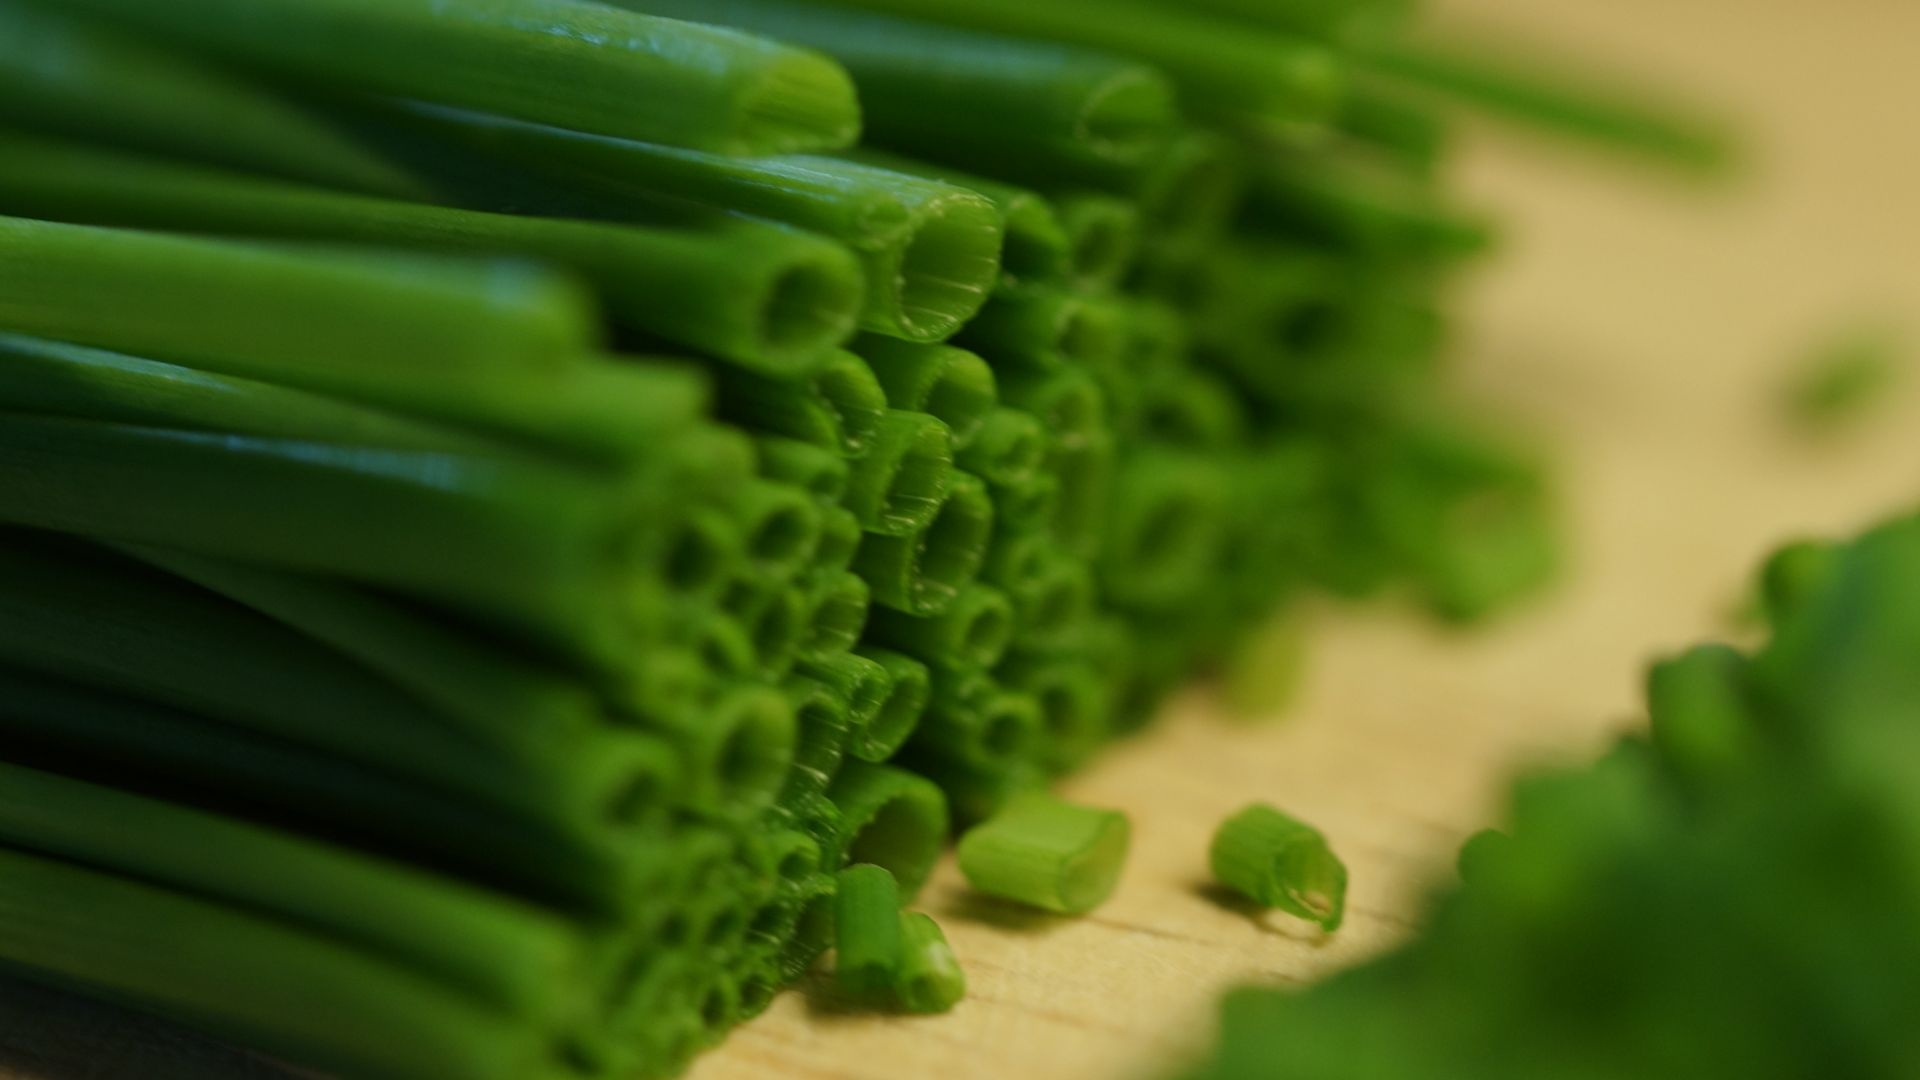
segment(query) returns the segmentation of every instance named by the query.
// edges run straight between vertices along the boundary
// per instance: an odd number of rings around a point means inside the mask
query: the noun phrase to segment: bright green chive
[[[836,451],[851,459],[867,456],[887,413],[887,397],[864,361],[852,353],[835,351],[810,375],[774,378],[729,366],[714,370],[717,409],[721,418],[758,432],[781,435]]]
[[[246,79],[98,23],[72,20],[52,5],[11,2],[0,6],[0,120],[23,127],[368,193],[412,198],[424,194],[422,186],[399,168],[344,137],[313,116]]]
[[[1114,482],[1115,495],[1103,532],[1103,582],[1118,603],[1149,607],[1174,605],[1203,587],[1216,568],[1230,514],[1230,477],[1213,458],[1170,451],[1146,451],[1126,457]]]
[[[1005,653],[1017,631],[1014,608],[1004,592],[976,581],[960,590],[952,603],[937,616],[916,616],[882,607],[874,612],[868,632],[868,641],[905,652],[933,665],[976,670],[991,668]]]
[[[862,646],[857,653],[858,657],[879,665],[888,675],[888,692],[862,730],[857,733],[849,751],[856,757],[867,762],[882,762],[892,757],[908,740],[918,725],[927,706],[931,691],[930,675],[926,665],[917,660],[891,650]]]
[[[954,482],[952,433],[945,424],[924,413],[889,410],[863,456],[853,460],[845,503],[867,531],[893,538],[908,536],[929,527],[947,498]]]
[[[1024,654],[1013,657],[996,669],[996,677],[1011,688],[1029,695],[1038,706],[1043,732],[1041,755],[1044,765],[1057,773],[1082,765],[1112,734],[1109,717],[1110,689],[1097,668],[1088,662],[1061,658],[1038,658]]]
[[[843,243],[859,257],[868,283],[862,326],[871,331],[917,341],[943,340],[977,311],[998,277],[1004,227],[998,207],[985,195],[955,185],[850,160],[813,156],[738,159],[461,113],[429,110],[412,113],[411,120],[509,163],[524,163],[609,205],[592,207],[594,215],[618,219],[630,208],[642,223],[660,216],[664,199],[781,222]],[[538,210],[566,215],[580,199],[563,190]]]
[[[275,5],[273,20],[262,20],[247,0],[185,0],[159,7],[130,0],[72,0],[70,10],[109,17],[150,35],[236,62],[338,87],[458,105],[581,130],[746,156],[850,145],[859,132],[859,113],[853,85],[842,68],[819,55],[721,28],[649,17],[576,0],[487,0],[451,8],[434,0],[286,0]]]
[[[953,764],[975,771],[1005,770],[1029,759],[1041,741],[1043,723],[1037,703],[1027,695],[1007,690],[996,681],[975,671],[957,671],[937,668],[933,698],[912,743],[912,753],[941,764]]]
[[[1120,198],[1093,192],[1073,192],[1057,196],[1055,203],[1071,246],[1073,277],[1078,287],[1097,290],[1114,286],[1124,277],[1137,250],[1141,227],[1140,212],[1134,205]]]
[[[844,247],[804,232],[695,207],[667,206],[652,221],[614,224],[482,212],[354,195],[34,139],[0,138],[10,165],[0,177],[0,210],[97,225],[196,231],[279,240],[343,242],[460,255],[519,255],[569,268],[594,284],[612,318],[636,330],[772,373],[809,371],[852,332],[865,287],[860,267]],[[325,297],[304,297],[317,308]]]
[[[800,647],[810,655],[830,655],[850,649],[860,640],[869,620],[871,606],[871,588],[862,577],[852,572],[841,572],[825,576],[821,582],[804,592],[807,615],[807,628]]]
[[[838,872],[835,905],[835,978],[842,991],[863,998],[873,998],[896,984],[902,959],[903,942],[900,889],[892,874],[882,867],[869,864],[856,864]]]
[[[1064,364],[1096,366],[1116,356],[1124,346],[1123,332],[1104,309],[1065,291],[1036,287],[1001,291],[961,333],[957,342],[986,356],[997,368],[1010,360],[1041,371]]]
[[[377,255],[285,250],[256,245],[0,217],[0,329],[170,359],[190,359],[195,367],[346,394],[380,387],[386,404],[409,405],[450,393],[478,395],[494,385],[524,392],[528,372],[550,371],[574,363],[596,344],[595,317],[585,297],[564,280],[516,262],[458,263]],[[213,305],[223,313],[219,320],[204,317]]]
[[[851,566],[865,535],[857,517],[843,507],[832,507],[823,510],[821,536],[815,555],[813,570],[821,575],[845,571]]]
[[[1174,78],[1184,105],[1212,117],[1254,116],[1288,123],[1317,124],[1337,105],[1343,81],[1340,61],[1332,51],[1300,39],[1249,27],[1227,25],[1180,10],[1135,0],[1056,0],[1042,5],[1016,0],[839,0],[839,5],[929,20],[960,27],[1084,46],[1149,63]]]
[[[955,473],[945,497],[928,523],[917,531],[900,536],[868,534],[855,561],[855,569],[871,584],[874,602],[910,614],[926,616],[942,613],[977,575],[993,532],[994,504],[984,483],[968,473]]]
[[[1021,38],[962,32],[925,23],[776,0],[618,0],[622,6],[663,15],[716,22],[822,50],[846,65],[858,84],[866,118],[865,143],[987,170],[1005,160],[1134,162],[1165,138],[1176,122],[1172,88],[1155,68],[1104,53]]]
[[[863,148],[849,153],[848,158],[891,170],[922,176],[980,193],[990,199],[1002,213],[1005,225],[1002,259],[1003,285],[1057,284],[1068,276],[1071,260],[1071,244],[1053,206],[1045,197],[1033,190],[997,180],[991,180],[961,170]]]
[[[947,1012],[965,996],[966,977],[938,924],[924,913],[912,912],[899,914],[900,954],[893,984],[893,995],[903,1009],[911,1013],[930,1014]]]
[[[1343,920],[1348,871],[1318,830],[1266,804],[1253,804],[1226,820],[1216,831],[1210,851],[1211,870],[1218,881],[1260,905],[1280,910],[1317,923],[1328,932],[1336,930]]]
[[[958,844],[959,866],[971,885],[980,892],[1062,914],[1085,914],[1102,904],[1115,890],[1129,848],[1130,826],[1125,814],[1071,804],[1041,792],[1014,797],[992,818],[968,831]]]
[[[844,685],[829,683],[804,675],[787,677],[783,688],[796,719],[798,741],[791,768],[780,794],[780,805],[791,807],[801,798],[810,798],[825,793],[842,768],[852,727],[852,717]]]
[[[843,820],[837,853],[849,863],[872,863],[890,871],[899,883],[903,896],[910,897],[924,884],[946,844],[949,825],[947,801],[940,788],[924,777],[888,766],[856,761],[846,763],[829,793]]]
[[[1042,466],[1049,443],[1048,433],[1038,419],[1023,411],[999,407],[983,418],[973,440],[958,454],[959,467],[994,485],[1017,484],[1031,479]]]
[[[837,697],[846,703],[851,730],[849,751],[856,753],[860,742],[868,737],[868,730],[894,692],[894,677],[889,667],[868,656],[846,651],[818,654],[802,660],[797,667],[797,672],[830,688]]]
[[[992,369],[977,355],[953,346],[920,344],[870,336],[857,342],[853,348],[869,363],[894,409],[925,413],[948,425],[957,447],[963,448],[973,440],[984,420],[997,404],[997,385]]]
[[[831,449],[781,436],[762,436],[755,439],[762,475],[773,481],[799,489],[818,501],[830,506],[838,504],[846,491],[849,473],[845,458]]]

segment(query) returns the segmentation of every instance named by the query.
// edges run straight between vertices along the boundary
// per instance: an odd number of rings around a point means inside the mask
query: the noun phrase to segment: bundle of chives
[[[1157,69],[1105,54],[1026,39],[956,31],[884,15],[861,15],[785,0],[618,0],[618,6],[650,13],[723,24],[818,48],[844,63],[857,82],[865,110],[865,142],[985,171],[1009,159],[1032,165],[1061,161],[1135,162],[1167,136],[1176,120],[1172,90]]]
[[[741,155],[828,149],[851,143],[859,131],[859,107],[847,73],[822,56],[728,30],[636,14],[578,0],[488,0],[451,7],[431,0],[286,0],[267,15],[244,0],[186,0],[160,8],[128,0],[74,0],[71,7],[228,60],[315,82],[446,103],[587,131]]]
[[[0,138],[11,164],[0,190],[0,209],[89,224],[173,230],[193,230],[285,240],[341,241],[442,252],[521,255],[548,260],[575,270],[594,285],[614,320],[772,373],[805,370],[851,333],[863,290],[861,275],[846,250],[815,237],[753,221],[684,209],[656,224],[611,226],[461,210],[333,192],[37,140]]]
[[[403,171],[259,86],[95,22],[74,20],[30,0],[9,0],[0,6],[0,121],[69,136],[92,138],[167,154],[349,189],[397,197],[418,197],[424,189]]]

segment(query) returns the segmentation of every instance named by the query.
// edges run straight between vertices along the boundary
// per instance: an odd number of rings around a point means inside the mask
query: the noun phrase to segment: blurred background
[[[793,993],[694,1067],[697,1080],[761,1077],[1127,1077],[1160,1075],[1206,1038],[1220,990],[1247,980],[1293,983],[1345,966],[1402,938],[1425,885],[1444,876],[1461,839],[1490,820],[1499,779],[1523,761],[1583,758],[1636,719],[1639,673],[1648,657],[1691,641],[1742,634],[1734,616],[1742,584],[1764,551],[1797,534],[1842,534],[1920,500],[1920,382],[1910,370],[1844,430],[1809,434],[1782,404],[1813,357],[1863,332],[1913,344],[1920,318],[1920,64],[1920,5],[1902,0],[1431,0],[1435,32],[1504,47],[1532,63],[1602,72],[1725,112],[1743,133],[1747,161],[1732,180],[1708,182],[1625,166],[1582,149],[1475,127],[1459,186],[1504,222],[1503,253],[1471,279],[1455,358],[1467,391],[1546,443],[1558,468],[1571,555],[1565,582],[1549,597],[1487,631],[1459,636],[1395,611],[1316,610],[1306,680],[1297,703],[1271,725],[1229,720],[1207,687],[1183,697],[1169,722],[1115,751],[1068,787],[1071,796],[1132,813],[1137,845],[1119,896],[1091,918],[1013,923],[973,905],[952,866],[941,869],[922,904],[944,924],[970,975],[971,996],[950,1016],[925,1019],[839,1015]],[[1348,929],[1331,942],[1224,910],[1202,889],[1206,835],[1224,813],[1253,798],[1276,798],[1324,827],[1354,873]],[[12,987],[0,991],[0,1078],[278,1076],[279,1072],[158,1026]]]

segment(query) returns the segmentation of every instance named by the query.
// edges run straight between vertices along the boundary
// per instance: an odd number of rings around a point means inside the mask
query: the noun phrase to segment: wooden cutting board
[[[1774,543],[1795,534],[1847,532],[1898,506],[1920,504],[1920,373],[1867,425],[1843,438],[1812,444],[1783,430],[1774,404],[1782,378],[1817,341],[1865,318],[1905,318],[1920,360],[1920,126],[1909,110],[1920,97],[1920,7],[1906,0],[1453,0],[1433,3],[1441,23],[1496,22],[1523,37],[1559,41],[1740,111],[1759,154],[1749,181],[1712,193],[1533,143],[1475,137],[1463,186],[1508,223],[1508,252],[1466,290],[1458,364],[1469,390],[1550,441],[1561,464],[1573,563],[1567,583],[1548,600],[1483,634],[1461,637],[1394,610],[1311,612],[1313,655],[1302,698],[1286,718],[1255,726],[1226,719],[1201,690],[1176,703],[1152,734],[1117,749],[1068,787],[1070,796],[1130,812],[1136,844],[1118,896],[1088,919],[1027,917],[971,899],[950,864],[941,870],[919,904],[943,923],[970,976],[970,996],[950,1015],[920,1020],[842,1014],[821,996],[792,992],[693,1069],[693,1080],[777,1077],[1101,1080],[1162,1075],[1207,1037],[1213,1001],[1224,987],[1251,980],[1297,984],[1387,947],[1413,929],[1423,888],[1445,878],[1459,840],[1498,815],[1497,782],[1519,762],[1584,756],[1635,720],[1638,672],[1652,654],[1730,631],[1727,616],[1753,563]],[[266,1075],[246,1060],[159,1027],[39,993],[0,986],[0,1079],[169,1079]],[[1221,904],[1205,886],[1204,845],[1218,820],[1252,799],[1272,800],[1322,825],[1352,868],[1351,917],[1337,938],[1324,941],[1284,918],[1258,919]]]

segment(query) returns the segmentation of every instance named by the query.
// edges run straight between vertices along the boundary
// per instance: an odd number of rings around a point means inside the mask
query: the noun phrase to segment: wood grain
[[[1195,690],[1149,735],[1117,749],[1069,786],[1072,797],[1129,811],[1136,845],[1119,895],[1089,919],[1029,917],[970,898],[950,864],[940,870],[921,902],[946,928],[969,973],[971,995],[952,1015],[917,1020],[843,1015],[807,992],[791,993],[694,1068],[692,1080],[964,1078],[1098,1080],[1161,1075],[1206,1037],[1213,1000],[1224,987],[1249,980],[1301,982],[1387,946],[1410,931],[1426,884],[1444,879],[1458,841],[1497,814],[1497,782],[1519,762],[1584,755],[1634,720],[1639,669],[1656,652],[1729,631],[1726,616],[1756,558],[1790,534],[1845,532],[1920,497],[1920,386],[1911,380],[1878,419],[1842,440],[1812,446],[1785,433],[1772,406],[1780,379],[1819,338],[1861,318],[1920,314],[1920,130],[1909,111],[1920,90],[1911,50],[1920,36],[1920,9],[1909,0],[1458,0],[1434,4],[1442,20],[1479,18],[1642,68],[1659,81],[1737,106],[1761,152],[1750,179],[1731,192],[1704,193],[1532,143],[1479,137],[1466,161],[1464,187],[1510,223],[1507,255],[1469,288],[1458,363],[1474,397],[1493,403],[1549,440],[1560,457],[1575,562],[1567,584],[1546,602],[1481,636],[1449,635],[1399,611],[1314,611],[1311,672],[1297,708],[1277,725],[1235,724]],[[1215,823],[1250,799],[1272,800],[1322,825],[1353,869],[1352,916],[1338,937],[1326,941],[1283,919],[1259,919],[1221,903],[1204,886],[1204,845]],[[45,997],[0,994],[0,1078],[246,1076],[252,1067],[198,1048],[183,1060],[170,1037]]]

